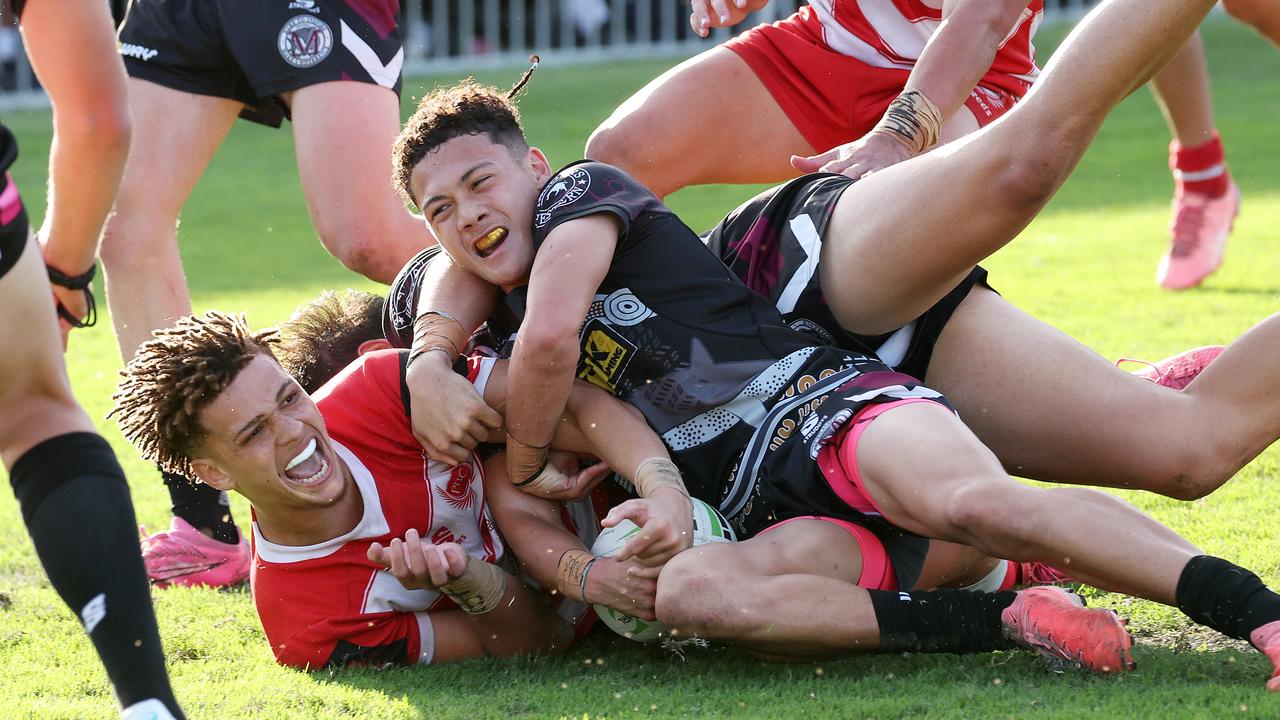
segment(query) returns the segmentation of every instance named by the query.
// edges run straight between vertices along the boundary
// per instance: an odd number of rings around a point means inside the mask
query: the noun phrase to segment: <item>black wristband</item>
[[[56,303],[56,309],[59,316],[73,328],[85,328],[94,326],[97,322],[96,301],[91,289],[90,285],[95,276],[97,267],[96,262],[87,271],[79,275],[72,276],[68,275],[46,263],[46,269],[50,283],[64,288],[82,291],[85,296],[87,315],[83,318],[78,318],[71,314],[60,301]]]

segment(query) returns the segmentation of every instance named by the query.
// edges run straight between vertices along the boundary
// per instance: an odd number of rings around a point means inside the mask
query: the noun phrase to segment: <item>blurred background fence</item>
[[[719,43],[741,30],[790,15],[802,3],[796,0],[775,0],[734,28],[717,29],[707,38],[700,38],[689,28],[689,0],[401,0],[401,29],[406,51],[404,70],[408,76],[436,72],[463,72],[499,66],[524,64],[532,52],[556,64],[591,63],[624,58],[691,55]],[[0,0],[0,111],[47,105],[23,52],[8,0]],[[1046,0],[1045,23],[1077,19],[1094,0]],[[127,0],[110,0],[118,22],[125,12]]]

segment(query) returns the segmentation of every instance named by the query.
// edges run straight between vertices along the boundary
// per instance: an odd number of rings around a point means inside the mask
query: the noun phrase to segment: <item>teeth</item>
[[[296,484],[303,485],[309,485],[317,482],[327,473],[329,466],[327,460],[322,457],[321,460],[321,465],[317,472],[311,476],[302,480],[296,481]]]
[[[314,454],[317,449],[316,439],[312,438],[304,449],[287,464],[285,470],[288,471],[307,460]]]
[[[478,251],[483,252],[490,249],[505,237],[506,230],[500,227],[492,230],[480,239],[475,246]]]

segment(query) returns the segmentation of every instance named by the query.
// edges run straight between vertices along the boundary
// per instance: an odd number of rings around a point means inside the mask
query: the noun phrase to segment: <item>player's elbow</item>
[[[516,352],[532,361],[526,366],[557,375],[567,367],[570,374],[576,366],[578,355],[576,328],[561,318],[542,318],[535,322],[527,322],[520,328],[516,342]]]

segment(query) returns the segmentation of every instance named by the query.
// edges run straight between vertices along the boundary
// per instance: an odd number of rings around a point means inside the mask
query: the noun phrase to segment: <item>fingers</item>
[[[628,519],[637,524],[643,526],[648,516],[647,505],[640,500],[633,499],[625,501],[611,509],[601,523],[605,527],[613,527],[623,520]]]
[[[691,0],[691,7],[690,24],[693,31],[701,37],[707,37],[710,26],[710,13],[708,0]]]
[[[371,562],[385,566],[389,563],[385,557],[385,549],[379,542],[372,542],[367,551],[367,557]]]
[[[723,26],[728,24],[730,20],[729,8],[726,0],[711,0],[715,20],[714,24],[718,26]]]
[[[836,156],[832,152],[829,152],[807,157],[804,156],[792,155],[790,161],[793,167],[803,173],[810,173],[817,172],[828,162]]]

